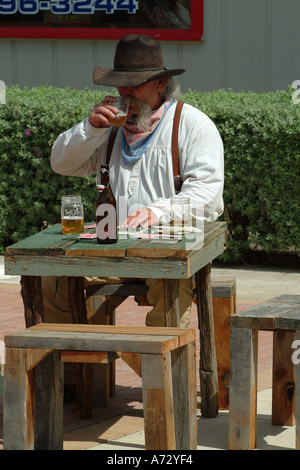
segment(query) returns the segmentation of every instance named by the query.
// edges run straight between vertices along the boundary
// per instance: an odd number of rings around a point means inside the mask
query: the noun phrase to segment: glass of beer
[[[62,227],[62,231],[64,235],[69,234],[79,234],[84,232],[84,212],[83,205],[81,200],[81,196],[77,195],[67,195],[62,197],[61,211]]]
[[[129,103],[129,98],[123,96],[120,96],[116,97],[117,101],[112,103],[114,107],[118,108],[118,112],[113,119],[109,118],[109,121],[113,126],[120,127],[124,126],[125,124],[128,113]]]

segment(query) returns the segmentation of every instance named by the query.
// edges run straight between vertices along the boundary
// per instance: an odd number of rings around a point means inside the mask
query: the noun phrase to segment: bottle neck
[[[110,184],[109,179],[109,170],[107,167],[103,166],[101,166],[100,171],[100,181],[101,182],[97,183],[97,190],[99,191],[103,191],[103,190],[108,188]]]

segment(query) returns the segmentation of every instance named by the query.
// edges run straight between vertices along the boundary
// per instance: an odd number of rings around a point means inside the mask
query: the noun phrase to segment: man
[[[171,144],[172,129],[176,104],[179,94],[172,77],[184,73],[183,69],[167,70],[164,66],[160,45],[155,39],[149,36],[127,35],[119,41],[116,50],[113,69],[94,68],[94,82],[99,85],[116,87],[119,94],[130,98],[129,114],[124,128],[118,130],[110,161],[110,183],[117,202],[126,198],[128,210],[128,215],[121,224],[121,228],[134,229],[140,227],[146,227],[170,220],[170,198],[175,195],[173,175]],[[216,127],[206,115],[185,103],[181,114],[179,132],[179,148],[181,175],[183,182],[181,190],[182,194],[189,197],[191,210],[203,208],[204,220],[215,221],[223,211],[223,145]],[[51,158],[52,167],[58,174],[83,177],[95,173],[105,161],[108,138],[111,127],[109,119],[114,117],[117,110],[113,105],[114,97],[106,96],[101,103],[95,105],[90,115],[85,120],[59,136],[53,147]],[[45,321],[66,321],[69,309],[65,281],[60,278],[58,286],[48,279],[44,279]],[[164,326],[164,301],[162,280],[145,279],[145,283],[149,286],[148,301],[153,307],[146,317],[146,326]],[[181,327],[188,327],[194,279],[180,281],[179,288]],[[97,278],[85,282],[113,282],[110,280]]]

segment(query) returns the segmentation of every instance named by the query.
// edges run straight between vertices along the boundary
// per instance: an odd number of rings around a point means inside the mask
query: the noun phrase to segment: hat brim
[[[185,69],[163,70],[159,72],[151,71],[128,72],[122,71],[116,71],[112,69],[96,67],[93,74],[93,80],[95,84],[100,85],[116,87],[127,86],[137,86],[150,81],[156,80],[160,78],[172,76],[179,75],[185,72]]]

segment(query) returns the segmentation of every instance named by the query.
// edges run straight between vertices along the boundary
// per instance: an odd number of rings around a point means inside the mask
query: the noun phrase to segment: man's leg
[[[147,296],[148,303],[153,306],[152,310],[148,312],[146,319],[146,326],[165,326],[164,303],[164,284],[162,279],[146,279],[145,282],[149,289]],[[193,290],[195,287],[194,275],[192,278],[185,280],[179,280],[179,294],[180,324],[180,328],[187,328],[190,321],[190,316],[193,294]]]

